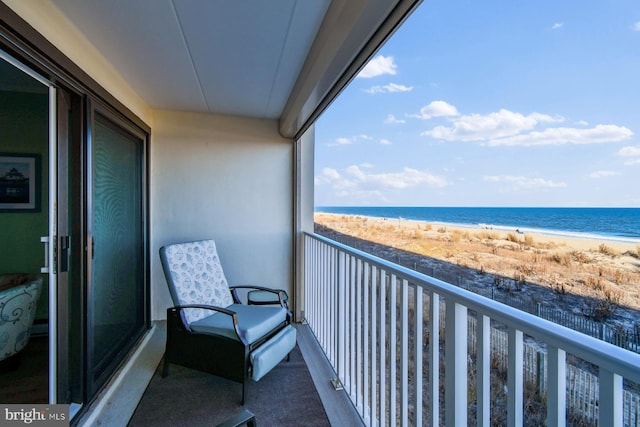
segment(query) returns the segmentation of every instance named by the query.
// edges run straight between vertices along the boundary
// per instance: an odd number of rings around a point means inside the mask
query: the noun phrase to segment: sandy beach
[[[399,219],[316,213],[314,217],[318,233],[395,262],[405,258],[404,265],[411,265],[446,281],[473,289],[495,287],[497,283],[512,283],[521,285],[500,290],[518,294],[575,314],[580,314],[632,328],[640,324],[640,243],[603,238],[599,239],[495,229],[490,226],[464,227],[456,225]]]

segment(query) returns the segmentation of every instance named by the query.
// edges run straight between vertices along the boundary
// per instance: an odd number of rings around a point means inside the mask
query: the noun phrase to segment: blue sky
[[[319,206],[387,205],[408,206],[513,206],[640,207],[640,0],[600,0],[524,1],[425,0],[319,119],[316,125],[315,204]]]

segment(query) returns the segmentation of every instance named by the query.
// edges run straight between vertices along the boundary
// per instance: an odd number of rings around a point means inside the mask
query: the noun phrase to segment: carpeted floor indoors
[[[129,423],[129,427],[166,426],[213,426],[240,412],[241,385],[209,374],[185,368],[175,365],[171,365],[169,377],[161,378],[161,365],[157,370],[134,414]],[[330,424],[298,346],[292,351],[290,361],[284,361],[258,382],[249,381],[244,407],[256,415],[257,426],[329,426]]]

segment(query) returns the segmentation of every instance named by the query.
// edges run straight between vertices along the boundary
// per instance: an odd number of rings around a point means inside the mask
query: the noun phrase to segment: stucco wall
[[[210,114],[163,111],[155,111],[151,151],[151,263],[152,315],[154,319],[164,318],[166,309],[171,303],[158,255],[159,248],[166,244],[199,239],[212,238],[216,240],[225,273],[230,284],[257,284],[292,291],[293,169],[293,142],[278,135],[276,120],[260,120]]]

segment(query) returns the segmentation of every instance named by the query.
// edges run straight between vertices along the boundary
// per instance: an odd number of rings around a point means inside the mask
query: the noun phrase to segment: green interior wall
[[[40,170],[40,191],[41,197],[40,212],[20,212],[14,213],[0,212],[0,274],[11,273],[29,273],[41,275],[40,270],[44,262],[44,250],[39,238],[48,234],[48,125],[49,118],[48,109],[48,94],[0,91],[0,153],[35,153],[41,155]],[[43,293],[38,303],[37,319],[48,319],[48,283],[46,275],[42,275],[44,279]]]

